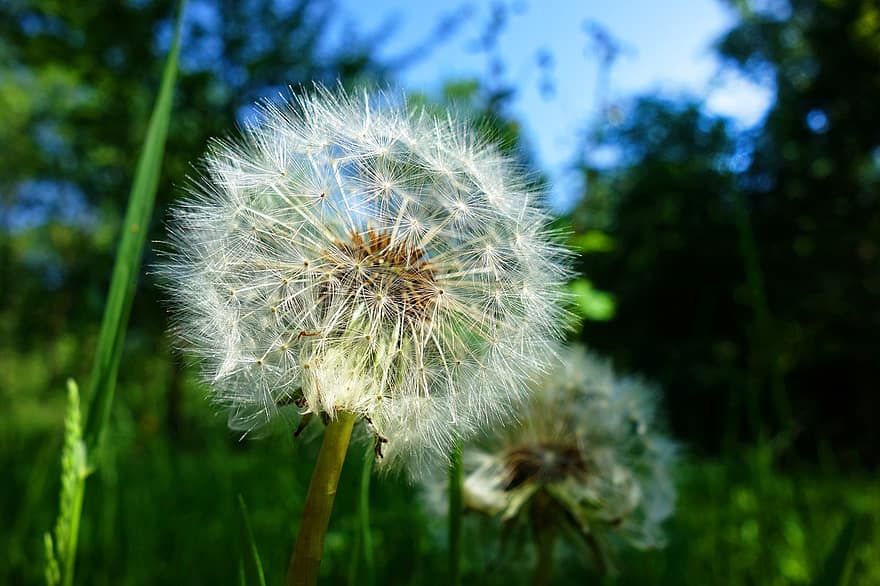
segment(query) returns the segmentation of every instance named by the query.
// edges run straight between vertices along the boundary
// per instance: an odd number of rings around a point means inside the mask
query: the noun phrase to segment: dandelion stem
[[[452,449],[449,473],[449,561],[450,579],[449,584],[456,586],[460,585],[460,568],[461,546],[462,520],[463,509],[462,496],[463,469],[462,462],[462,446],[460,442]]]
[[[327,425],[316,465],[310,483],[293,553],[288,567],[287,582],[288,586],[314,586],[317,582],[326,533],[341,472],[350,440],[355,419],[354,414],[340,410],[335,419]]]
[[[586,533],[585,538],[588,546],[592,552],[598,573],[604,576],[608,571],[608,563],[602,547],[596,536],[591,533]]]
[[[545,490],[540,490],[535,494],[530,513],[531,521],[537,553],[537,560],[533,577],[533,585],[538,586],[549,586],[552,582],[555,543],[558,524],[560,520],[560,512],[552,496]]]
[[[535,567],[534,580],[535,586],[549,586],[552,582],[554,551],[556,536],[552,525],[540,528],[536,528],[537,562]]]

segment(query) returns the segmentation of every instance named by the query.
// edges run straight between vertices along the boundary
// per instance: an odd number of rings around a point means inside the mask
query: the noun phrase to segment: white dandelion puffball
[[[161,270],[173,300],[176,333],[200,361],[215,402],[230,409],[230,427],[252,431],[272,418],[285,405],[295,404],[301,412],[332,418],[341,410],[366,418],[372,432],[385,443],[386,461],[401,453],[417,459],[429,452],[445,453],[453,441],[502,416],[523,394],[527,375],[545,364],[561,328],[561,285],[567,277],[567,255],[547,229],[549,218],[537,194],[514,163],[464,124],[432,115],[385,94],[352,95],[319,87],[309,95],[259,107],[259,121],[246,126],[238,138],[214,141],[204,160],[204,170],[172,212],[169,253]]]
[[[564,352],[562,363],[537,383],[529,404],[519,415],[519,423],[494,436],[482,448],[466,449],[464,496],[467,507],[492,514],[499,514],[506,520],[537,513],[530,506],[546,507],[537,514],[547,517],[546,502],[562,513],[555,516],[569,523],[593,544],[612,540],[625,541],[639,548],[657,547],[663,544],[662,522],[674,512],[675,488],[672,475],[678,449],[659,429],[655,413],[656,391],[636,378],[618,378],[608,362],[586,352],[582,347],[574,346]]]

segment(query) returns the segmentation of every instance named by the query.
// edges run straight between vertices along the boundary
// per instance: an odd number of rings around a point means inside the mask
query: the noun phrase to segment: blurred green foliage
[[[599,146],[619,153],[614,169],[598,169],[587,156],[580,165],[589,188],[572,218],[577,233],[600,229],[616,243],[613,251],[583,255],[579,267],[597,289],[611,293],[616,301],[616,318],[584,328],[583,340],[614,357],[621,368],[640,371],[663,384],[673,427],[704,454],[794,431],[796,438],[786,457],[816,461],[829,455],[850,467],[876,466],[880,460],[876,439],[880,306],[880,126],[880,27],[876,3],[857,0],[798,0],[790,2],[733,2],[742,18],[717,44],[718,53],[734,71],[776,91],[776,99],[762,124],[744,131],[730,121],[707,114],[698,99],[646,96],[607,106],[605,118],[585,143],[587,154]]]
[[[109,473],[99,475],[87,492],[77,561],[80,584],[127,584],[232,583],[237,581],[241,556],[250,556],[240,534],[244,531],[237,496],[243,495],[268,584],[282,582],[319,441],[297,440],[279,429],[270,438],[239,440],[229,435],[223,418],[215,417],[198,386],[187,382],[183,410],[187,425],[181,436],[173,440],[161,429],[147,407],[152,401],[149,384],[125,388],[132,405],[120,401],[115,413]],[[678,512],[669,527],[669,548],[652,552],[626,552],[615,560],[619,575],[604,580],[608,584],[810,584],[821,574],[822,564],[851,515],[859,519],[847,584],[868,586],[880,580],[880,567],[875,554],[880,538],[880,481],[875,477],[809,468],[780,472],[769,448],[748,450],[741,458],[691,459],[682,471]],[[371,515],[375,575],[382,584],[444,584],[447,570],[445,519],[434,514],[417,488],[401,477],[380,477],[372,482]],[[0,536],[2,583],[36,584],[42,580],[40,529],[50,524],[56,502],[57,458],[61,438],[42,447],[38,440],[1,453],[0,465],[11,471],[2,495],[4,516],[15,520]],[[529,574],[534,555],[526,535],[502,536],[496,522],[472,513],[465,517],[463,584],[520,584]],[[358,486],[367,440],[364,434],[345,465],[327,543],[323,577],[327,584],[347,584],[358,530]],[[556,584],[602,579],[591,574],[589,555],[571,545],[561,549]],[[23,454],[32,454],[32,464],[21,466]]]
[[[880,584],[880,486],[875,435],[880,279],[880,126],[880,10],[867,0],[798,0],[777,3],[733,1],[741,20],[717,45],[731,67],[775,88],[777,100],[761,127],[747,131],[705,113],[699,101],[648,96],[609,106],[586,147],[611,147],[620,157],[611,170],[579,160],[588,190],[568,219],[581,275],[571,284],[584,342],[614,357],[618,368],[640,372],[663,383],[673,428],[691,453],[681,475],[679,504],[665,551],[621,553],[614,577],[593,577],[586,554],[573,548],[559,559],[557,583],[660,584],[807,584],[829,581],[855,585]],[[56,513],[67,376],[87,381],[126,195],[171,34],[171,2],[13,2],[0,4],[0,308],[0,464],[5,473],[0,498],[0,584],[33,584],[43,582],[44,533]],[[103,469],[86,492],[76,579],[82,584],[235,583],[243,566],[254,582],[257,572],[238,498],[241,494],[268,584],[279,582],[284,573],[318,442],[294,441],[282,422],[269,438],[238,441],[204,399],[206,392],[170,353],[164,314],[149,278],[143,278],[135,301]],[[311,79],[348,84],[393,78],[393,72],[375,56],[382,40],[346,33],[344,46],[327,41],[338,8],[332,1],[205,0],[191,3],[184,29],[182,68],[157,206],[167,206],[210,135],[225,135],[255,99]],[[370,516],[375,583],[444,584],[447,570],[445,522],[428,508],[415,486],[395,477],[373,479]],[[486,518],[465,518],[463,572],[464,584],[520,584],[533,555],[524,535],[504,535]],[[363,446],[356,446],[345,466],[323,567],[327,584],[358,581],[356,559]],[[530,166],[531,158],[506,104],[516,88],[482,80],[449,84],[445,97]],[[149,233],[161,237],[160,213]]]

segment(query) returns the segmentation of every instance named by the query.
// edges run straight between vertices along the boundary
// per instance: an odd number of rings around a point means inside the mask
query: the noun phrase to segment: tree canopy
[[[674,424],[701,447],[717,448],[726,427],[728,439],[786,432],[810,458],[829,446],[846,461],[877,461],[877,450],[867,449],[876,411],[876,358],[880,353],[878,298],[880,291],[880,188],[880,40],[880,11],[871,2],[802,0],[761,10],[740,2],[741,21],[717,43],[717,50],[728,66],[775,91],[776,100],[758,127],[744,130],[724,119],[707,115],[701,103],[642,96],[617,108],[599,128],[596,144],[613,147],[620,155],[617,167],[603,172],[583,162],[590,189],[574,216],[576,226],[606,228],[616,246],[611,252],[586,255],[581,266],[598,288],[611,292],[618,302],[615,320],[586,326],[584,339],[665,383]]]

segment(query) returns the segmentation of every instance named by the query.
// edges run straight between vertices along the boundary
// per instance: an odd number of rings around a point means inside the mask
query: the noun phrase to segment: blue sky
[[[508,21],[498,40],[498,53],[506,65],[505,77],[520,89],[511,107],[524,126],[530,145],[553,182],[552,201],[563,209],[570,201],[576,178],[565,170],[575,156],[579,133],[596,113],[599,56],[584,28],[586,22],[595,22],[605,28],[623,48],[612,69],[604,100],[613,100],[644,92],[678,94],[688,92],[706,97],[707,110],[734,117],[743,127],[758,123],[772,100],[772,92],[754,85],[721,68],[711,49],[712,42],[735,23],[735,14],[718,0],[505,0],[501,3],[510,8]],[[470,16],[456,34],[433,49],[428,56],[402,72],[400,81],[405,90],[437,93],[445,81],[486,76],[489,70],[488,56],[473,49],[491,17],[493,3],[476,1],[432,2],[424,0],[339,0],[346,20],[362,34],[380,30],[393,18],[395,32],[381,42],[380,56],[393,57],[401,55],[425,40],[443,17],[465,10]],[[542,71],[537,62],[540,51],[551,55],[555,93],[548,97],[540,90]]]

